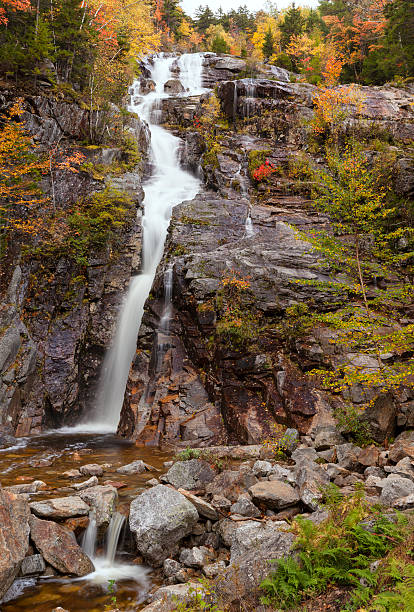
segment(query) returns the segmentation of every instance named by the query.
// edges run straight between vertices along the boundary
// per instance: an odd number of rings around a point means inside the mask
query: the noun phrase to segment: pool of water
[[[76,494],[68,488],[72,482],[81,482],[90,477],[86,476],[72,480],[62,473],[89,463],[107,464],[103,475],[99,479],[99,485],[109,481],[117,484],[119,496],[117,510],[127,515],[131,499],[144,489],[147,480],[160,476],[165,470],[162,464],[172,456],[153,448],[139,446],[110,434],[73,434],[54,432],[42,436],[16,439],[0,449],[0,476],[2,487],[41,479],[48,488],[30,496],[31,501]],[[116,597],[116,607],[124,611],[140,610],[150,589],[157,581],[157,574],[142,564],[141,559],[134,554],[128,531],[125,527],[121,534],[119,550],[114,564],[106,567],[104,558],[96,564],[96,572],[81,579],[73,579],[57,576],[46,578],[21,578],[14,583],[12,591],[8,593],[11,601],[4,601],[0,608],[4,612],[50,612],[56,607],[60,606],[72,612],[103,612],[106,605],[110,605],[112,596]],[[142,474],[134,475],[118,474],[115,469],[140,458],[155,469]],[[115,581],[113,595],[108,590],[111,579]]]

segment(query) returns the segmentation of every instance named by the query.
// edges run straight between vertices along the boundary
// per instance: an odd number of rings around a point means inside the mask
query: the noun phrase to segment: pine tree
[[[304,29],[305,23],[300,7],[296,8],[294,2],[286,13],[284,20],[279,26],[281,33],[281,46],[283,50],[289,45],[292,36],[300,35]]]
[[[272,56],[274,52],[274,38],[270,26],[265,34],[265,38],[262,49],[264,57],[268,58]]]

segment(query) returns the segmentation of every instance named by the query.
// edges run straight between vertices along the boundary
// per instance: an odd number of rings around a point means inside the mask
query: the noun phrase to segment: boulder
[[[169,79],[164,85],[164,91],[169,94],[176,94],[181,93],[184,91],[184,87],[178,79]]]
[[[314,448],[318,451],[323,451],[344,443],[346,441],[343,437],[336,429],[332,427],[333,428],[326,428],[322,429],[316,434],[314,442]]]
[[[252,502],[248,496],[243,494],[244,495],[239,496],[238,500],[231,506],[230,510],[232,514],[237,514],[246,517],[250,517],[257,518],[261,516],[261,512]]]
[[[95,476],[102,476],[103,474],[103,467],[98,464],[87,464],[80,467],[79,470],[82,475]]]
[[[255,503],[263,505],[268,508],[275,510],[280,510],[287,507],[292,506],[298,503],[300,498],[298,492],[290,485],[279,480],[258,482],[250,488],[249,491]]]
[[[215,478],[216,473],[206,461],[197,459],[193,459],[186,461],[179,461],[174,464],[162,478],[162,480],[171,484],[176,488],[182,488],[188,491],[197,490],[204,490],[209,483]]]
[[[395,402],[391,394],[381,394],[375,401],[366,408],[360,417],[361,421],[367,424],[372,439],[380,444],[383,444],[385,440],[389,438],[394,434],[396,425],[397,407]]]
[[[359,456],[360,451],[361,453],[361,448],[351,443],[344,443],[346,444],[341,444],[336,447],[337,458],[337,462],[339,466],[351,471],[356,471],[360,467]]]
[[[215,69],[220,70],[229,70],[233,72],[240,72],[246,69],[246,63],[244,60],[229,56],[219,59],[215,64]]]
[[[46,483],[40,480],[36,480],[30,483],[18,484],[10,486],[4,488],[4,490],[9,491],[16,494],[32,494],[47,487]]]
[[[387,506],[392,506],[396,500],[406,497],[414,493],[414,483],[412,480],[395,475],[390,475],[385,481],[380,498],[381,503]]]
[[[197,510],[191,502],[187,500],[185,496],[169,487],[162,485],[157,486],[145,491],[133,500],[130,508],[129,525],[135,539],[137,549],[147,562],[154,567],[160,566],[166,558],[174,556],[177,552],[180,540],[191,533],[199,518]]]
[[[42,518],[61,519],[88,515],[90,510],[89,505],[82,500],[80,496],[70,496],[62,498],[58,498],[30,503],[30,510],[37,516]]]
[[[182,568],[182,565],[177,561],[169,558],[164,560],[163,567],[163,571],[165,576],[167,577],[171,577],[178,573]]]
[[[138,474],[143,473],[147,470],[146,469],[145,463],[141,460],[137,460],[129,464],[122,466],[116,470],[118,473],[125,474]]]
[[[0,489],[0,600],[8,590],[19,571],[22,562],[29,548],[29,523],[30,511],[27,501],[22,497],[12,493]]]
[[[218,562],[206,565],[202,568],[202,570],[206,578],[210,579],[215,577],[220,574],[225,570],[226,566],[225,562],[223,561],[218,561]]]
[[[71,485],[72,488],[78,491],[81,490],[85,489],[92,486],[98,485],[98,479],[96,476],[92,476],[87,480],[80,483],[74,484]]]
[[[288,524],[284,522],[271,522],[264,524],[251,521],[243,524],[233,533],[233,539],[231,547],[231,562],[228,568],[220,575],[220,579],[217,583],[217,592],[228,604],[242,600],[246,610],[257,610],[256,604],[259,597],[259,586],[264,577],[268,575],[270,569],[269,560],[279,559],[289,555],[295,539],[293,534],[287,532]]]
[[[105,530],[109,524],[113,513],[115,509],[118,496],[116,488],[109,485],[97,485],[99,486],[90,487],[83,491],[79,494],[83,501],[95,510],[96,523],[98,530]]]
[[[309,465],[300,465],[295,472],[296,477],[296,481],[299,487],[299,493],[301,501],[309,508],[314,511],[319,510],[319,503],[322,498],[322,489],[330,483],[330,475],[317,464],[314,463]]]
[[[63,574],[70,574],[78,576],[83,576],[94,571],[94,567],[92,562],[79,546],[72,532],[54,522],[50,521],[42,520],[32,515],[30,518],[30,523],[31,537],[36,547],[41,553],[46,562]]]

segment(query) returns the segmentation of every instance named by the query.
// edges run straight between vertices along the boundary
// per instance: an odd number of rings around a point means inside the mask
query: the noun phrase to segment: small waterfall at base
[[[95,571],[79,580],[86,580],[97,583],[106,583],[110,580],[127,580],[132,579],[137,581],[141,585],[143,589],[147,589],[149,585],[148,575],[150,570],[143,566],[120,563],[115,560],[120,536],[122,528],[125,522],[125,516],[118,512],[113,513],[107,532],[104,553],[100,555],[96,554],[97,538],[97,532],[96,521],[94,512],[91,512],[89,525],[83,537],[82,544],[82,548],[94,563]]]
[[[249,212],[246,218],[245,225],[245,234],[247,238],[250,238],[254,236],[255,232],[253,226],[253,224],[250,211]]]
[[[72,431],[115,432],[118,426],[129,369],[136,347],[136,343],[145,303],[151,289],[157,267],[163,255],[164,244],[173,207],[185,200],[192,200],[199,190],[200,180],[180,167],[178,159],[180,140],[157,124],[160,116],[159,110],[162,99],[168,98],[168,94],[164,93],[164,85],[171,77],[171,68],[176,57],[165,57],[162,53],[154,57],[153,65],[147,65],[151,70],[151,77],[156,86],[154,91],[139,99],[137,104],[131,103],[130,110],[136,113],[148,123],[151,135],[151,148],[152,176],[144,186],[145,196],[144,200],[142,270],[141,274],[132,279],[118,319],[117,328],[112,347],[107,354],[102,368],[100,388],[96,405],[87,422],[70,429]],[[185,54],[178,59],[184,84],[188,90],[184,95],[194,95],[202,92],[202,54]],[[139,93],[139,83],[134,84],[134,92]]]

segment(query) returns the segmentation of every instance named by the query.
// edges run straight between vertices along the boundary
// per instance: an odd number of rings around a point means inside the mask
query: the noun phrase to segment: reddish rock
[[[11,585],[20,568],[21,563],[27,554],[29,547],[29,523],[30,511],[27,501],[21,496],[0,489],[0,600]]]
[[[380,452],[375,446],[371,446],[364,448],[359,452],[358,459],[359,463],[366,467],[378,465],[379,456]]]
[[[77,543],[72,531],[51,521],[42,520],[32,515],[30,518],[31,537],[36,547],[41,553],[46,561],[60,572],[64,574],[72,574],[78,576],[84,576],[94,571],[94,567],[92,561],[85,554]]]

